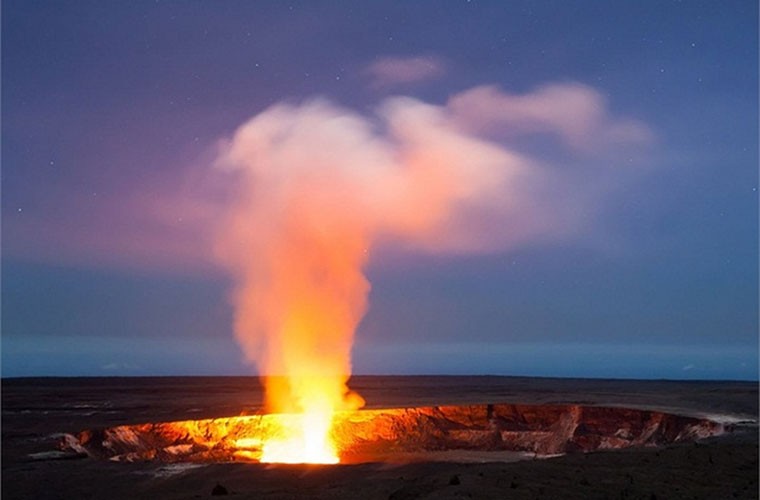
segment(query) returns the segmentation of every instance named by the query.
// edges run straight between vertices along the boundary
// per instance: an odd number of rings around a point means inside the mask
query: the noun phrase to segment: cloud
[[[378,247],[393,245],[417,250],[456,253],[497,251],[524,244],[571,238],[593,232],[595,216],[603,210],[603,199],[627,179],[625,171],[603,172],[596,167],[597,152],[616,153],[651,144],[655,134],[643,123],[613,114],[600,91],[580,83],[548,83],[524,94],[513,94],[492,86],[479,86],[453,95],[445,104],[432,104],[410,97],[391,97],[380,102],[373,112],[361,113],[322,99],[309,99],[300,104],[275,104],[241,126],[233,137],[222,141],[223,156],[217,163],[238,163],[237,168],[208,168],[208,162],[180,170],[158,168],[150,179],[141,178],[106,196],[92,196],[88,193],[53,193],[49,196],[61,201],[55,214],[29,206],[21,212],[3,213],[4,256],[25,260],[105,267],[122,267],[185,273],[216,273],[220,267],[212,252],[222,220],[242,187],[240,163],[251,166],[244,178],[262,180],[251,172],[271,170],[281,177],[273,186],[309,181],[323,188],[323,198],[338,206],[347,206],[356,217],[366,218]],[[544,154],[541,149],[521,150],[522,139],[536,136],[551,149],[559,146],[560,156]],[[274,196],[276,189],[259,190],[257,196]],[[581,152],[582,162],[564,161]],[[332,183],[343,187],[335,192]]]
[[[632,119],[612,117],[605,98],[597,89],[578,83],[570,82],[543,85],[526,94],[515,94],[504,92],[496,86],[490,85],[479,86],[452,96],[447,104],[461,125],[474,132],[497,131],[514,136],[541,133],[556,135],[565,145],[577,150],[586,151],[629,144],[639,145],[650,143],[654,138],[654,134],[644,123]]]
[[[410,97],[392,97],[382,102],[374,115],[366,116],[320,98],[299,105],[275,104],[239,128],[218,163],[226,174],[234,173],[237,203],[247,203],[246,207],[232,207],[235,231],[248,231],[236,237],[249,243],[224,246],[228,257],[247,264],[251,245],[269,231],[279,230],[285,221],[277,222],[283,210],[307,210],[309,225],[319,221],[325,232],[342,228],[341,223],[355,225],[365,247],[384,242],[437,253],[459,253],[489,251],[552,235],[560,235],[576,225],[572,206],[579,197],[578,191],[558,196],[545,166],[539,161],[459,127],[458,118],[447,106],[432,105]]]
[[[365,69],[365,73],[371,80],[374,87],[381,88],[399,85],[416,83],[439,78],[445,74],[445,65],[441,59],[431,56],[419,56],[417,57],[383,57],[376,60]]]

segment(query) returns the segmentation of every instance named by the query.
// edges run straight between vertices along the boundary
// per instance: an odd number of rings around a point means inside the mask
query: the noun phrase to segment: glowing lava
[[[356,409],[364,403],[361,397],[347,389],[346,383],[348,375],[316,376],[300,373],[296,376],[286,377],[266,377],[268,406],[286,411],[264,415],[260,449],[261,453],[259,461],[271,463],[306,463],[333,464],[339,462],[338,448],[333,435],[333,429],[337,412]],[[305,372],[312,373],[314,368],[306,357],[300,366]],[[319,363],[324,360],[320,359],[311,363]]]
[[[332,413],[316,413],[272,415],[274,419],[275,432],[266,437],[262,445],[262,453],[260,461],[266,463],[301,463],[332,464],[340,462],[330,434],[332,423]]]

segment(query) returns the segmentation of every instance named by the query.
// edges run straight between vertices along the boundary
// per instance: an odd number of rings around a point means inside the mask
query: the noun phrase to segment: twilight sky
[[[418,151],[466,172],[505,157],[518,181],[492,188],[464,173],[459,186],[468,191],[468,207],[424,237],[388,234],[373,249],[366,272],[372,284],[369,311],[357,330],[352,359],[355,373],[419,373],[697,379],[758,379],[758,9],[756,1],[621,2],[593,1],[304,2],[8,1],[2,3],[2,376],[254,374],[233,334],[232,277],[214,254],[221,220],[234,183],[219,166],[220,151],[249,146],[236,131],[251,118],[302,131],[294,140],[295,175],[309,175],[309,160],[335,151],[322,141],[320,116],[348,116],[367,133],[337,160],[360,172],[381,155],[403,164],[411,150],[399,137],[418,142]]]

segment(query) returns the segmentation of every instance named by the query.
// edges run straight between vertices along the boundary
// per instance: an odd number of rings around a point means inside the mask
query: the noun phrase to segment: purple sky
[[[211,257],[219,213],[227,203],[230,185],[212,166],[222,146],[245,121],[282,102],[297,107],[318,97],[370,123],[374,139],[392,143],[383,113],[389,96],[406,96],[436,107],[462,136],[475,137],[535,165],[527,183],[502,195],[518,208],[487,217],[467,215],[452,223],[451,235],[464,228],[487,242],[476,252],[437,252],[388,240],[372,257],[367,270],[372,286],[370,309],[355,335],[354,366],[357,373],[457,373],[605,377],[758,379],[758,15],[756,2],[375,2],[31,2],[11,0],[2,5],[2,375],[253,374],[232,334],[231,276]]]

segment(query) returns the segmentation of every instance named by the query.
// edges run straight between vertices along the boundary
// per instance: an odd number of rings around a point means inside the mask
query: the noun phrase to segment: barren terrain
[[[705,439],[665,445],[590,452],[576,451],[552,458],[519,457],[476,452],[400,453],[381,462],[326,466],[304,465],[267,465],[252,463],[164,463],[155,461],[127,463],[91,458],[74,458],[56,452],[62,434],[120,425],[214,418],[260,413],[261,393],[255,378],[3,379],[2,496],[9,499],[128,498],[202,499],[226,494],[235,498],[360,498],[365,499],[468,498],[758,498],[758,384],[739,382],[685,382],[533,379],[500,377],[358,377],[350,384],[366,398],[369,408],[398,408],[441,405],[518,404],[581,405],[588,407],[633,408],[711,420],[722,424],[729,432]]]

